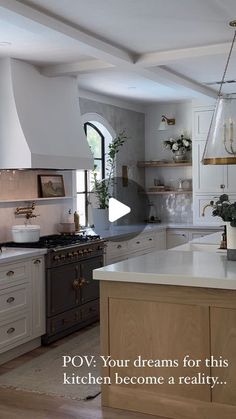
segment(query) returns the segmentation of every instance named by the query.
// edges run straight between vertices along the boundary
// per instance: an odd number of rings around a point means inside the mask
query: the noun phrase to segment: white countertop
[[[227,260],[227,256],[223,254],[194,251],[180,251],[164,250],[133,258],[114,264],[110,265],[94,270],[93,277],[98,280],[117,281],[151,284],[158,284],[177,285],[197,287],[228,289],[236,290],[236,262]]]
[[[97,229],[95,232],[105,239],[111,239],[115,237],[125,236],[133,233],[154,231],[163,230],[170,228],[181,229],[188,229],[213,230],[213,231],[222,229],[221,227],[216,225],[198,225],[190,223],[153,223],[148,224],[144,224],[128,225],[112,226],[107,230],[101,230]]]
[[[20,259],[23,259],[36,256],[40,256],[45,254],[47,253],[47,249],[20,248],[9,248],[3,247],[2,249],[2,253],[0,253],[0,264],[4,263],[13,262]]]

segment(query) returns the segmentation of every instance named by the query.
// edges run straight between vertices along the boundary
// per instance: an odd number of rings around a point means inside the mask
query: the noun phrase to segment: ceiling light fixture
[[[236,164],[236,93],[222,95],[222,87],[225,82],[225,77],[229,64],[236,37],[236,29],[235,30],[231,46],[224,71],[220,85],[215,109],[210,126],[203,155],[202,163],[205,165],[209,165]],[[229,23],[230,27],[236,28],[236,19]]]
[[[175,125],[175,119],[173,118],[168,118],[164,115],[162,115],[162,118],[158,129],[161,130],[165,130],[169,127],[167,126],[171,126]]]

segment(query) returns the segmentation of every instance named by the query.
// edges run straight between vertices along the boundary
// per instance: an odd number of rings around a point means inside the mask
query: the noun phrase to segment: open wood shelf
[[[192,162],[186,162],[176,163],[171,161],[167,162],[157,161],[153,161],[149,160],[151,161],[138,161],[137,166],[140,167],[147,167],[145,168],[152,167],[190,167],[192,166]]]

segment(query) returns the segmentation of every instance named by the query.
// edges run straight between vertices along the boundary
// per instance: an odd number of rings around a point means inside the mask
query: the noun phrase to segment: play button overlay
[[[109,221],[112,222],[116,221],[131,212],[131,208],[114,198],[110,198],[109,201],[109,207],[108,211]]]
[[[140,177],[141,182],[139,183],[129,178],[125,183],[123,177],[114,177],[111,183],[109,179],[105,179],[102,181],[107,187],[109,192],[108,207],[108,218],[109,222],[108,233],[105,237],[109,237],[109,241],[116,242],[128,241],[138,236],[144,230],[146,226],[145,222],[149,217],[150,206],[149,197],[145,192],[143,178]],[[90,199],[91,207],[98,208],[96,193],[92,193]],[[99,233],[99,229],[95,227],[95,232]]]

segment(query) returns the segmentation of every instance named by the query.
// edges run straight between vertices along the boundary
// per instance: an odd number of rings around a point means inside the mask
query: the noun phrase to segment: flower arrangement
[[[176,139],[172,138],[166,140],[165,139],[163,143],[165,148],[170,150],[174,153],[176,153],[178,151],[182,151],[184,154],[186,151],[190,151],[192,147],[192,141],[190,138],[186,137],[182,134],[181,134],[179,138]]]
[[[213,208],[212,215],[215,216],[221,217],[223,221],[228,222],[230,222],[231,227],[236,227],[236,202],[232,203],[229,200],[229,198],[227,194],[222,194],[216,202],[212,201],[210,201],[210,206]]]

